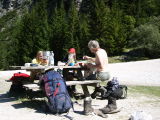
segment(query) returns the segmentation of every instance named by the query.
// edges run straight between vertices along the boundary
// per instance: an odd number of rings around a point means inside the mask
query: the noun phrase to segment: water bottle
[[[50,53],[49,62],[50,67],[51,66],[54,66],[54,54],[52,50]]]

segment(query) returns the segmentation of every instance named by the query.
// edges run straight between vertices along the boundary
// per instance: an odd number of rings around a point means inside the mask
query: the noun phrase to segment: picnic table
[[[63,76],[64,78],[67,78],[68,73],[71,71],[76,71],[77,73],[77,80],[75,81],[68,81],[65,79],[66,81],[66,85],[68,86],[77,85],[81,85],[84,95],[85,99],[84,97],[84,100],[91,96],[87,86],[91,84],[99,83],[102,81],[98,80],[85,80],[84,78],[84,74],[83,74],[86,69],[87,71],[87,69],[81,66],[11,66],[12,68],[17,69],[26,70],[31,72],[34,71],[41,71],[39,72],[44,73],[45,71],[52,70],[56,70],[58,69],[62,70]],[[31,84],[24,84],[24,88],[25,87],[29,89],[40,89],[40,86],[39,85],[34,83],[29,83]]]

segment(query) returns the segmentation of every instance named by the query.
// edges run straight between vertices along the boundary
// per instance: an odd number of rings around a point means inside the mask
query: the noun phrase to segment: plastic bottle
[[[49,62],[50,67],[51,66],[54,66],[54,54],[52,50],[50,53]]]

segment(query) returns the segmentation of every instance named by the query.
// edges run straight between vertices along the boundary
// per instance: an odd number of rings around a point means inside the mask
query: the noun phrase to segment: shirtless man
[[[83,58],[90,61],[94,62],[95,64],[90,63],[86,64],[86,67],[90,69],[94,69],[96,70],[96,74],[93,74],[87,77],[87,79],[99,79],[105,81],[103,80],[107,80],[111,77],[110,76],[108,68],[108,58],[107,54],[105,50],[101,48],[100,47],[98,42],[94,40],[90,40],[92,41],[89,41],[88,46],[91,52],[95,54],[95,58],[90,57],[88,56],[84,56]]]
[[[87,68],[91,69],[95,69],[96,70],[95,74],[93,74],[89,75],[86,79],[94,80],[96,79],[103,80],[101,81],[109,80],[110,76],[108,68],[108,58],[107,54],[105,50],[101,48],[100,47],[98,42],[94,40],[90,40],[92,41],[89,41],[88,46],[91,52],[95,54],[95,58],[90,57],[88,56],[84,56],[83,58],[90,61],[95,62],[95,64],[90,63],[86,64]],[[108,99],[108,105],[107,105],[103,108],[99,110],[101,111],[105,114],[109,113],[117,109],[116,100],[117,99],[113,96],[109,96]],[[97,91],[100,91],[98,90],[102,88],[101,87],[100,84],[96,84],[95,86],[95,90],[92,94],[91,97],[93,98],[97,97],[96,96]]]

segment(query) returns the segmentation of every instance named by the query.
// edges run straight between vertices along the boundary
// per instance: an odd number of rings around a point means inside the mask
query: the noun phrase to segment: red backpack
[[[13,82],[11,83],[17,85],[22,85],[23,82],[27,82],[28,80],[28,83],[30,79],[30,75],[24,73],[18,72],[19,73],[14,73],[14,75],[9,79]]]

